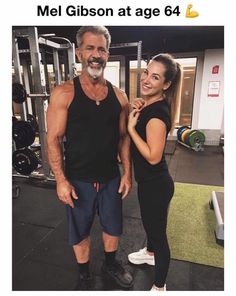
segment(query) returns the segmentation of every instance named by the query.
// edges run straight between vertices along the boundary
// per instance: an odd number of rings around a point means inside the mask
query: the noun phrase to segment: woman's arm
[[[148,123],[146,127],[146,136],[147,142],[144,141],[138,134],[135,128],[139,116],[139,112],[133,110],[130,114],[129,118],[128,129],[130,135],[139,152],[149,163],[153,165],[159,163],[162,157],[163,151],[165,146],[166,134],[166,128],[165,123],[161,120],[157,118],[152,118]]]

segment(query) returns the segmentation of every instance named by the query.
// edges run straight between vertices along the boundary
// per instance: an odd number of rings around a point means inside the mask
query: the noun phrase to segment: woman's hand
[[[128,124],[128,129],[129,133],[134,129],[137,123],[140,113],[138,110],[134,109],[129,115]]]
[[[131,107],[136,110],[140,111],[145,107],[145,103],[146,103],[144,99],[140,98],[137,98],[133,100],[131,104]]]

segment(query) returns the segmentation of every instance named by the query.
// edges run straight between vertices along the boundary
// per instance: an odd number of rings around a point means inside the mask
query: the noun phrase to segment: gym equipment
[[[186,128],[190,128],[187,126],[183,126],[179,128],[177,132],[177,137],[180,142],[181,140],[181,136],[182,130],[183,132]]]
[[[193,147],[196,143],[204,143],[205,141],[205,135],[201,132],[197,130],[192,130],[187,136],[186,140],[186,144]]]
[[[32,127],[34,131],[34,132],[38,132],[39,128],[37,120],[35,116],[31,114],[27,114],[27,122],[29,122]]]
[[[186,128],[186,129],[182,131],[181,136],[181,141],[185,143],[186,139],[188,135],[191,131],[189,128]]]
[[[18,120],[15,116],[12,116],[12,124],[14,125]]]
[[[13,83],[12,86],[12,99],[15,103],[20,104],[21,104],[25,102],[27,98],[27,94],[25,89],[23,85],[20,83]]]
[[[203,146],[205,142],[205,137],[204,133],[198,130],[192,130],[187,126],[183,126],[178,129],[177,134],[178,142],[184,146],[192,149],[195,151],[202,151],[204,150]]]
[[[179,133],[179,141],[182,141],[182,135],[186,130],[190,130],[190,128],[186,126],[184,127],[183,127]]]
[[[110,48],[111,50],[114,49],[132,47],[137,47],[137,97],[140,97],[140,82],[141,72],[142,54],[142,41],[137,41],[139,42],[132,42],[115,44],[111,44]],[[120,77],[120,88],[124,90],[125,92],[125,68],[124,63],[125,65],[125,59],[121,59],[120,62],[121,66]],[[112,56],[110,56],[109,59],[111,61],[114,59],[116,62],[117,58],[115,55],[112,59]],[[122,65],[123,63],[123,67]]]
[[[38,172],[32,173],[31,177],[46,179],[51,178],[51,170],[48,162],[47,151],[46,134],[47,130],[45,116],[45,112],[47,108],[50,89],[49,86],[49,80],[47,70],[47,61],[46,54],[52,55],[55,78],[55,84],[60,84],[64,80],[72,79],[75,75],[76,68],[75,59],[75,45],[67,39],[60,37],[56,37],[55,34],[45,35],[39,35],[36,27],[31,26],[27,27],[19,27],[13,30],[12,39],[12,58],[14,69],[14,81],[24,85],[27,91],[27,99],[24,103],[20,105],[21,114],[21,119],[28,123],[31,127],[31,132],[26,127],[26,123],[22,131],[20,128],[15,134],[13,131],[13,138],[16,142],[16,150],[32,144],[36,132],[37,134],[41,148],[42,169]],[[35,114],[37,119],[37,125],[33,117],[27,115],[28,113]],[[23,50],[20,44],[22,40],[26,41]],[[22,134],[24,139],[22,142],[18,140]],[[62,69],[62,56],[63,58],[64,72]],[[60,39],[58,43],[56,39]]]
[[[38,166],[39,162],[37,157],[35,153],[31,150],[27,148],[23,148],[23,149],[14,150],[12,158],[12,163],[15,170],[19,173],[25,175],[30,175]]]
[[[51,181],[52,177],[52,173],[49,165],[47,153],[47,144],[46,137],[47,129],[45,117],[45,112],[47,108],[49,94],[51,90],[51,86],[57,85],[69,79],[73,79],[77,72],[75,56],[75,44],[70,42],[67,38],[55,36],[55,34],[39,34],[37,27],[33,26],[15,27],[12,32],[12,59],[14,70],[14,81],[24,85],[27,93],[27,100],[19,106],[21,118],[22,120],[30,122],[31,126],[38,137],[41,151],[42,167],[39,172],[32,173],[30,177],[42,178]],[[123,43],[110,45],[110,49],[115,49],[127,47],[137,47],[137,97],[139,97],[140,91],[141,61],[142,63],[142,41],[137,42]],[[125,57],[122,57],[121,62],[120,79],[121,83],[120,87],[125,91],[125,81],[126,73],[125,69],[126,61]],[[48,67],[51,63],[53,66],[53,78],[49,76]],[[37,121],[37,127],[35,121],[31,116],[30,119],[28,113],[36,115]],[[19,145],[19,142],[15,149],[24,148],[22,146],[30,143],[26,143]],[[116,62],[117,58],[115,54],[113,58]],[[112,60],[111,55],[109,60]]]
[[[190,130],[190,131],[186,137],[184,142],[188,145],[191,146],[189,141],[190,139],[191,134],[195,132],[197,130]]]
[[[220,192],[212,191],[212,195],[209,204],[210,204],[210,208],[214,210],[216,218],[215,234],[216,238],[216,242],[221,245],[225,244],[224,243],[224,192]]]
[[[13,139],[15,142],[16,147],[17,149],[22,148],[29,146],[34,142],[35,138],[35,132],[32,126],[29,122],[20,120],[13,122],[12,135]]]

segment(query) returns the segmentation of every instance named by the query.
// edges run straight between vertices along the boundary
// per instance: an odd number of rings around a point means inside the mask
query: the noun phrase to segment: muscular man
[[[98,26],[90,26],[88,27],[81,27],[76,36],[78,49],[77,47],[76,54],[82,65],[82,74],[55,88],[52,93],[47,113],[47,134],[48,154],[50,165],[54,173],[57,185],[57,193],[60,200],[66,204],[69,230],[69,242],[73,247],[79,270],[79,290],[89,290],[90,275],[89,270],[90,244],[90,230],[96,213],[98,213],[103,232],[102,234],[104,246],[105,258],[102,268],[103,272],[114,279],[120,286],[126,288],[132,285],[132,277],[115,258],[118,247],[119,236],[122,232],[122,199],[127,196],[131,188],[130,140],[127,133],[128,101],[125,93],[104,79],[104,71],[109,55],[110,35],[106,27]],[[123,170],[121,177],[117,160],[118,153],[121,159]],[[66,138],[64,156],[62,150],[62,142],[64,137]]]

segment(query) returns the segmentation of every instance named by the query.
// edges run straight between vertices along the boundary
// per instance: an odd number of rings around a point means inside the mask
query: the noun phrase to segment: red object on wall
[[[219,65],[216,65],[212,67],[212,74],[218,74],[219,72]]]

